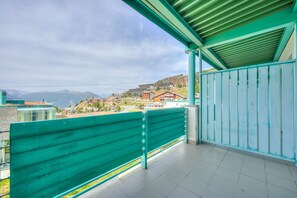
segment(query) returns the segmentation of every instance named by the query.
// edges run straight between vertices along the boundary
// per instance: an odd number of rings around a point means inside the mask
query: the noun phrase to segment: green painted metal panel
[[[151,129],[149,130],[148,137],[150,137],[150,138],[162,135],[162,134],[167,132],[168,131],[174,130],[178,128],[182,128],[184,127],[184,123],[182,122],[174,122],[173,124],[167,127],[161,127],[154,129],[156,130],[151,130]]]
[[[273,66],[269,68],[269,113],[270,121],[269,119],[270,127],[270,131],[269,138],[270,152],[271,154],[280,155],[281,153],[281,125],[280,121],[281,117],[280,102],[281,104],[280,97],[280,67],[276,66],[277,67]]]
[[[146,112],[148,121],[147,128],[147,152],[152,151],[157,148],[167,143],[185,135],[185,128],[186,130],[185,124],[186,112],[185,108],[174,108],[170,109],[154,110],[149,110]],[[170,119],[165,119],[165,115],[168,118]],[[159,122],[156,121],[159,119]]]
[[[10,150],[12,154],[17,153],[30,151],[63,144],[73,142],[79,140],[84,140],[90,138],[94,138],[99,137],[99,138],[103,135],[109,135],[109,133],[130,131],[139,128],[143,124],[136,120],[131,121],[127,121],[125,126],[121,123],[115,123],[109,124],[90,127],[84,129],[84,133],[79,133],[79,129],[61,131],[58,133],[49,133],[49,134],[26,137],[19,139],[15,139],[15,145]],[[93,132],[96,131],[96,133]]]
[[[207,75],[202,75],[202,91],[201,89],[202,106],[199,108],[202,108],[202,140],[206,140],[208,131],[207,133],[208,127],[207,129],[208,121],[208,103],[208,97],[207,92],[208,94],[208,88]]]
[[[247,121],[247,70],[245,69],[239,71],[239,76],[238,95],[238,101],[240,101],[240,103],[238,106],[238,113],[239,133],[239,147],[243,148],[247,148],[247,135],[248,131],[247,126],[248,122]]]
[[[28,122],[29,123],[23,123],[16,125],[14,125],[14,129],[19,131],[16,133],[11,134],[12,139],[13,138],[19,138],[28,137],[41,134],[58,133],[61,131],[77,129],[96,126],[103,125],[111,123],[115,123],[120,122],[135,120],[139,119],[139,114],[121,113],[123,114],[116,114],[100,116],[91,116],[80,118],[66,119],[62,119],[46,121],[36,122],[32,123]],[[30,128],[29,132],[22,129],[26,127]]]
[[[184,116],[184,112],[182,110],[181,112],[169,114],[168,116],[168,114],[164,115],[151,117],[148,121],[148,124],[152,124],[161,122],[162,120],[162,122],[165,121],[171,121],[169,120],[180,118],[182,116]]]
[[[185,115],[178,117],[180,118],[171,119],[173,120],[162,121],[158,123],[150,124],[148,124],[149,129],[150,131],[154,130],[157,130],[161,127],[165,127],[165,128],[177,123],[184,122],[184,116]]]
[[[222,130],[223,128],[222,140],[223,144],[229,144],[230,142],[230,96],[230,83],[229,72],[227,72],[222,74]]]
[[[292,107],[294,106],[294,92],[291,90],[294,90],[294,66],[293,64],[290,64],[286,65],[282,65],[282,84],[281,82],[282,88],[282,109],[281,107],[282,113],[282,154],[286,157],[290,158],[294,158],[294,111]]]
[[[261,152],[268,153],[269,149],[269,130],[268,101],[268,67],[262,67],[258,69],[258,74],[259,80],[258,78],[259,83],[258,88],[258,114],[259,134],[259,151]]]
[[[142,134],[142,112],[135,113],[130,113],[78,118],[36,122],[28,123],[16,123],[11,125],[11,130],[10,134],[11,142],[11,197],[49,197],[57,195],[65,191],[126,163],[142,155]],[[37,145],[29,145],[26,141],[32,141]],[[106,126],[106,132],[103,126]]]
[[[148,110],[147,112],[148,116],[152,117],[153,116],[161,116],[171,114],[179,113],[183,112],[184,114],[184,108],[168,108],[168,109],[152,110]]]
[[[215,142],[220,143],[222,142],[222,101],[222,82],[221,73],[216,73],[215,76]]]
[[[257,148],[258,150],[258,136],[257,119],[258,121],[257,112],[257,68],[248,69],[248,108],[248,148],[256,150]]]
[[[208,75],[208,140],[214,141],[214,76],[215,75],[212,74]]]
[[[230,72],[230,77],[231,81],[230,88],[230,145],[234,146],[238,145],[238,92],[238,71],[234,71]]]

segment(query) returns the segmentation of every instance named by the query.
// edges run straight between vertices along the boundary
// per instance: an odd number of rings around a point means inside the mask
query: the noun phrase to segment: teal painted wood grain
[[[73,142],[78,140],[82,140],[90,138],[102,137],[104,135],[114,132],[118,132],[133,131],[133,129],[138,128],[142,126],[142,122],[138,120],[134,120],[130,121],[127,121],[125,126],[121,123],[114,123],[103,125],[89,127],[84,129],[84,133],[78,132],[82,129],[76,129],[70,130],[60,131],[60,133],[53,133],[41,135],[38,135],[16,139],[14,141],[15,145],[11,149],[11,154],[22,152],[26,152],[43,148],[50,147],[67,143]]]
[[[282,68],[282,122],[282,152],[283,156],[290,158],[294,158],[294,108],[293,110],[294,104],[294,92],[291,90],[294,90],[294,67],[293,63],[288,65],[283,65]]]
[[[142,112],[118,114],[78,118],[26,123],[16,123],[11,125],[11,149],[12,153],[11,158],[11,197],[39,197],[43,196],[50,197],[61,193],[91,179],[126,163],[142,155],[142,135]],[[29,145],[27,141],[34,141],[31,143],[37,145]]]
[[[184,112],[185,111],[184,108],[169,108],[165,109],[153,110],[148,110],[147,112],[148,116],[159,116],[171,114]]]
[[[281,105],[280,96],[280,67],[270,67],[269,69],[270,71],[269,76],[270,74],[269,85],[269,111],[270,121],[269,119],[270,127],[270,131],[269,138],[270,152],[271,154],[280,155],[281,153],[281,128],[280,124],[281,114],[280,103]]]
[[[208,75],[208,138],[206,139],[213,141],[214,141],[214,76],[215,75],[212,74]]]
[[[177,118],[171,119],[173,120],[160,121],[159,123],[149,124],[148,123],[149,129],[150,130],[155,130],[163,127],[166,128],[172,125],[177,123],[184,122],[184,115],[181,116]]]
[[[156,130],[151,130],[151,129],[149,130],[148,137],[154,137],[164,133],[168,131],[175,130],[175,129],[184,127],[185,124],[182,122],[177,122],[175,123],[174,123],[171,125],[167,127],[161,127],[154,129]]]
[[[230,121],[229,117],[230,109],[230,105],[229,107],[230,100],[229,96],[230,96],[229,74],[228,72],[222,74],[222,126],[223,130],[222,139],[223,144],[230,144]]]
[[[249,148],[254,150],[258,149],[258,143],[257,114],[257,68],[251,68],[253,69],[248,69],[248,114],[248,146]]]
[[[169,142],[174,140],[179,137],[185,135],[185,120],[186,116],[185,115],[186,111],[185,108],[174,108],[170,109],[156,110],[151,110],[147,111],[148,126],[147,133],[147,141],[148,151],[151,151]]]
[[[20,132],[11,134],[11,138],[28,137],[41,134],[42,135],[52,133],[59,133],[61,131],[84,128],[89,127],[103,125],[111,123],[114,123],[134,120],[139,118],[143,115],[139,112],[135,113],[136,114],[126,113],[116,114],[100,116],[89,116],[80,118],[64,119],[41,121],[22,123],[14,125],[14,129]],[[30,131],[24,131],[23,128],[30,128]]]
[[[230,130],[230,145],[235,146],[239,145],[238,144],[238,103],[237,97],[238,97],[237,89],[238,91],[238,73],[237,71],[233,71],[231,72],[230,73],[231,82],[230,89]]]
[[[208,106],[208,94],[207,96],[208,90],[207,90],[208,88],[207,75],[203,75],[202,78],[202,91],[201,89],[202,97],[202,116],[202,140],[207,140],[207,133],[208,127],[207,129],[208,122],[207,117],[208,119],[208,110],[207,112]]]
[[[239,73],[238,101],[240,101],[240,103],[238,106],[238,110],[239,134],[239,147],[243,148],[247,148],[247,70],[240,70]]]
[[[157,116],[150,117],[149,121],[148,119],[148,124],[158,123],[161,122],[170,120],[179,118],[183,116],[184,116],[184,111],[181,112],[175,113],[174,113],[167,115],[169,114],[165,115]]]
[[[268,153],[269,151],[269,130],[268,101],[268,67],[262,67],[258,69],[259,82],[258,89],[258,114],[259,134],[259,151],[261,152]]]
[[[294,151],[296,146],[295,144],[294,123],[294,63],[290,62],[284,62],[271,66],[264,65],[243,69],[233,69],[228,72],[225,71],[202,75],[202,81],[205,86],[202,95],[204,102],[202,106],[203,111],[202,116],[204,131],[204,141],[208,142],[212,142],[262,154],[284,159],[293,160],[295,159]],[[214,117],[214,140],[212,137],[212,119]],[[210,113],[214,110],[214,115]],[[212,104],[215,104],[212,110]],[[214,90],[211,89],[214,85]]]
[[[222,142],[222,124],[221,126],[222,118],[222,97],[222,88],[221,90],[222,82],[221,73],[216,73],[215,76],[215,142],[220,143]]]

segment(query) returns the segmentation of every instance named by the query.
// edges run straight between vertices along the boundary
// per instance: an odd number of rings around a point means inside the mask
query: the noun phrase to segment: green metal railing
[[[124,113],[108,115],[56,120],[21,123],[15,123],[11,125],[10,139],[11,141],[11,156],[10,197],[45,197],[62,196],[77,188],[99,177],[142,156],[142,166],[147,169],[147,157],[148,153],[184,135],[186,130],[185,123],[186,108],[174,108],[174,109],[152,110],[144,112]]]

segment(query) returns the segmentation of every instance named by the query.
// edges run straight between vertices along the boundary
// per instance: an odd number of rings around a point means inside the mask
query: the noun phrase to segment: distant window
[[[46,120],[48,120],[48,111],[45,111],[44,118]]]
[[[33,111],[32,114],[32,121],[36,121],[37,119],[38,113],[35,111]]]

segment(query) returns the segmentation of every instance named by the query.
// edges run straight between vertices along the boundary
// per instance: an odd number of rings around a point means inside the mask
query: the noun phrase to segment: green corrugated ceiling
[[[293,4],[293,0],[223,0],[225,1],[219,0],[167,0],[170,4],[184,19],[201,38],[205,39],[216,35],[236,27],[250,22],[262,17],[269,15],[287,7],[291,6]]]
[[[262,63],[269,62],[273,59],[275,52],[280,40],[283,33],[283,29],[279,29],[281,30],[277,30],[263,34],[255,36],[235,42],[232,42],[214,47],[212,48],[215,53],[231,68],[238,66],[242,66],[246,65]]]
[[[202,50],[203,59],[217,69],[231,68],[274,61],[278,60],[294,29],[294,25],[297,21],[297,0],[123,0],[132,7],[171,35],[189,48],[198,48]]]

